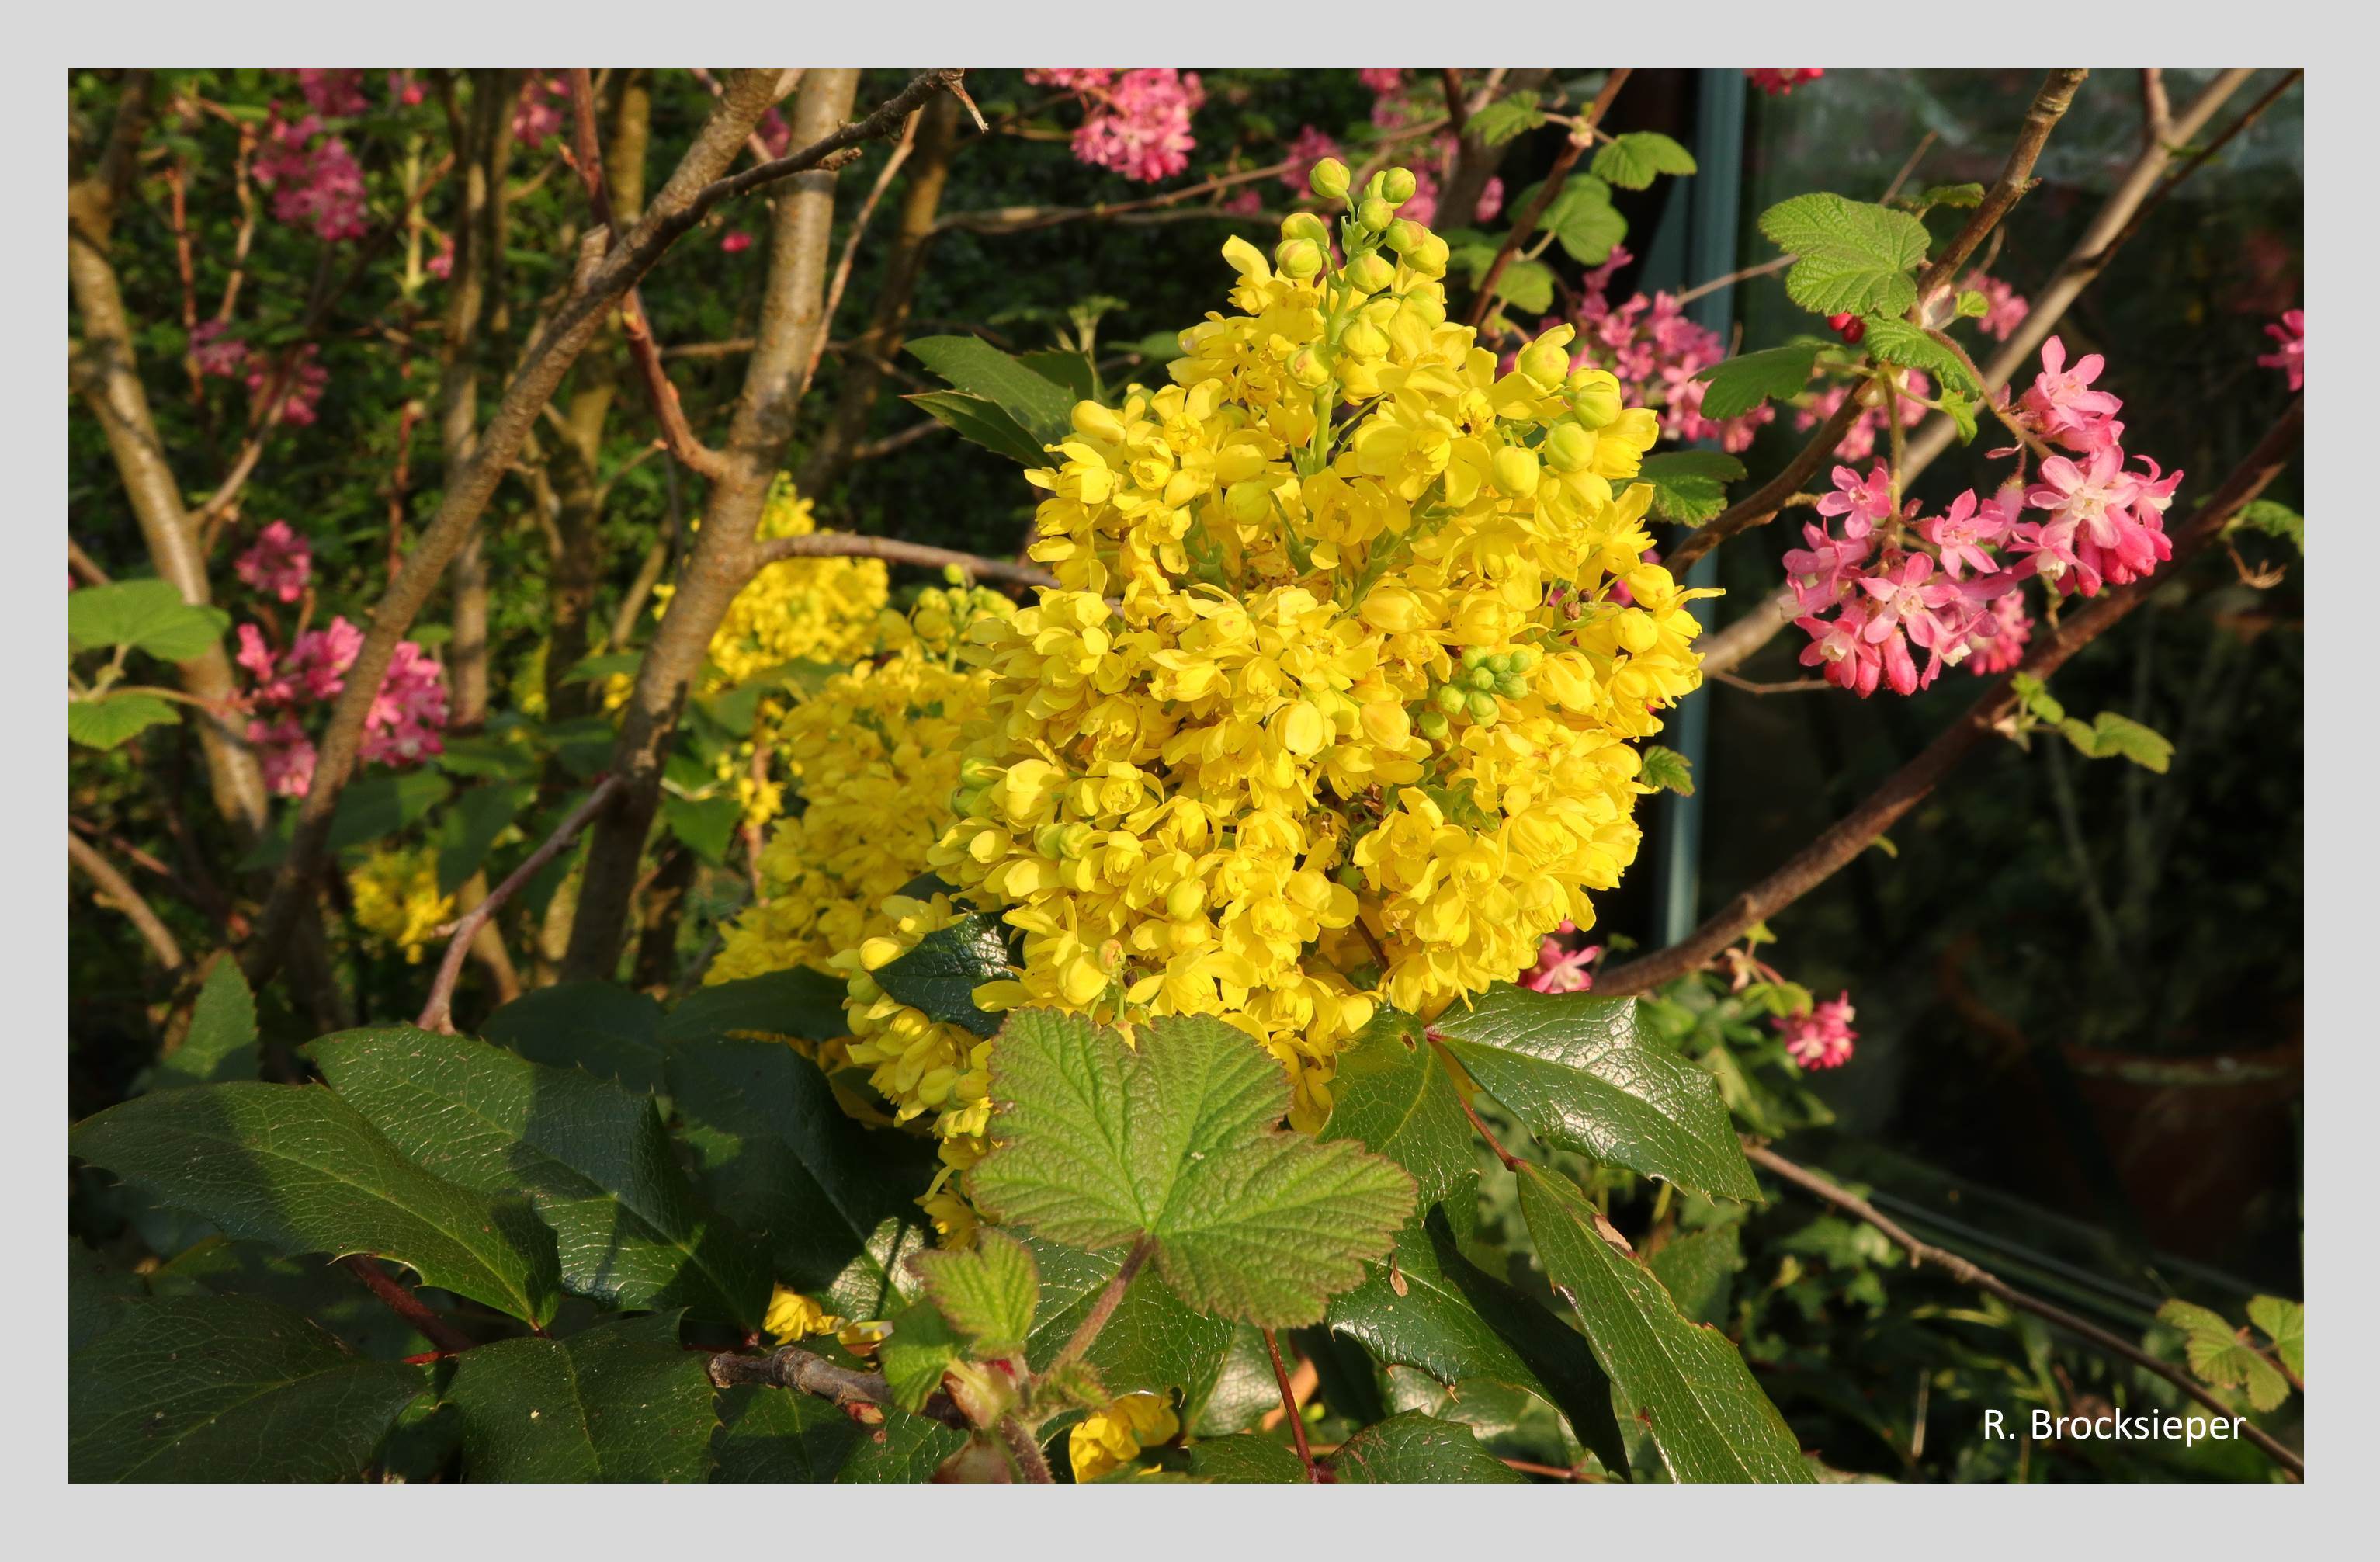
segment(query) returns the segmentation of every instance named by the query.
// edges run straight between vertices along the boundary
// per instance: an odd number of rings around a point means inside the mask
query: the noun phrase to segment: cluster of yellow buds
[[[435,846],[428,845],[376,851],[347,873],[355,922],[371,938],[401,951],[408,963],[419,963],[440,928],[455,915],[454,897],[439,893]]]

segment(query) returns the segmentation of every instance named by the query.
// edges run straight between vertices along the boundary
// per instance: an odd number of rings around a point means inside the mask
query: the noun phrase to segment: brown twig
[[[67,547],[70,567],[76,572],[81,575],[88,584],[101,586],[112,584],[112,579],[104,569],[97,564],[80,545],[69,538]]]
[[[845,241],[827,287],[820,329],[813,335],[810,348],[803,366],[795,396],[797,401],[808,394],[826,346],[859,249],[882,197],[914,150],[923,108],[910,115],[894,147],[849,226]]]
[[[1279,1350],[1274,1331],[1266,1328],[1262,1333],[1295,1448],[1309,1483],[1320,1483],[1324,1478],[1312,1452],[1295,1393]]]
[[[463,916],[437,931],[452,935],[418,1023],[423,1029],[452,1034],[451,1007],[453,994],[473,939],[499,909],[583,830],[621,787],[619,776],[605,776],[535,851]]]
[[[1136,1276],[1154,1251],[1155,1239],[1145,1235],[1136,1241],[1063,1348],[1043,1371],[1045,1378],[1078,1360],[1087,1352],[1115,1311]]]
[[[1517,250],[1561,189],[1582,154],[1592,142],[1595,128],[1632,73],[1628,67],[1612,69],[1604,84],[1575,127],[1528,205],[1515,215],[1512,226],[1479,281],[1467,323],[1476,329],[1485,320],[1494,301],[1496,286]]]
[[[766,540],[758,544],[757,556],[760,567],[793,557],[858,556],[937,568],[954,566],[978,578],[1006,580],[1027,585],[1055,588],[1060,584],[1051,573],[1038,567],[902,540],[838,531],[820,531]]]
[[[410,1326],[447,1354],[457,1353],[473,1348],[477,1342],[449,1321],[437,1314],[410,1291],[382,1270],[373,1257],[352,1254],[340,1262],[356,1275],[378,1298]]]
[[[1994,732],[2014,707],[2013,679],[2022,674],[2045,679],[2077,652],[2129,614],[2218,535],[2227,519],[2254,499],[2289,460],[2302,430],[2301,396],[2242,463],[2172,536],[2172,560],[2156,575],[2108,592],[2034,641],[2019,666],[1993,680],[1970,709],[1854,810],[1758,884],[1740,895],[1682,942],[1599,975],[1596,991],[1612,997],[1645,992],[1703,966],[1755,923],[1768,920],[1854,859],[1945,778],[1971,750]]]
[[[788,1345],[761,1357],[725,1351],[713,1356],[707,1366],[710,1381],[721,1389],[746,1383],[795,1390],[823,1397],[865,1422],[881,1422],[883,1412],[897,1406],[884,1375],[843,1368],[802,1348]],[[946,1393],[937,1392],[929,1398],[920,1413],[927,1418],[960,1430],[972,1430],[972,1423]]]
[[[67,837],[70,862],[93,882],[96,902],[119,911],[128,919],[159,962],[169,972],[184,965],[184,955],[176,938],[147,901],[103,853],[70,830]]]
[[[2237,1412],[2187,1373],[2154,1357],[2131,1341],[2053,1304],[2022,1292],[1959,1254],[1921,1240],[1865,1201],[1813,1171],[1747,1138],[1743,1143],[1747,1157],[1774,1175],[1867,1224],[1908,1253],[1913,1264],[1934,1264],[1960,1281],[2045,1320],[2169,1382],[2224,1419],[2235,1419]],[[2301,1480],[2304,1474],[2303,1458],[2242,1417],[2238,1417],[2240,1433],[2291,1475]]]

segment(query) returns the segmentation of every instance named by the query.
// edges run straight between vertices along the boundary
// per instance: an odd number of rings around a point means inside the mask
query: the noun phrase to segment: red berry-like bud
[[[1847,311],[1834,314],[1828,317],[1828,323],[1830,329],[1840,332],[1858,317],[1854,314]]]
[[[1857,346],[1864,336],[1864,322],[1854,316],[1848,318],[1846,323],[1838,327],[1839,336],[1847,345]]]

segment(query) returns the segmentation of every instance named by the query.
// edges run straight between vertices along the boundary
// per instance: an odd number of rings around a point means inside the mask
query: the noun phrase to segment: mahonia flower
[[[1180,1422],[1168,1395],[1145,1391],[1122,1396],[1075,1425],[1069,1434],[1068,1453],[1074,1477],[1078,1483],[1091,1482],[1137,1458],[1146,1447],[1165,1443],[1180,1434]]]
[[[325,131],[320,116],[312,113],[293,123],[284,122],[276,110],[269,119],[252,165],[256,182],[273,192],[273,214],[280,222],[309,225],[323,240],[341,241],[360,238],[368,232],[362,169],[343,139]]]
[[[2279,344],[2277,352],[2257,357],[2256,362],[2261,366],[2281,369],[2287,373],[2289,391],[2296,392],[2302,390],[2304,376],[2304,310],[2297,309],[2285,311],[2279,323],[2265,326],[2265,333]]]
[[[1716,441],[1730,453],[1748,449],[1759,426],[1774,419],[1776,409],[1765,402],[1747,413],[1721,421],[1706,419],[1700,412],[1708,384],[1694,377],[1727,356],[1719,335],[1690,320],[1671,294],[1635,295],[1615,305],[1611,298],[1612,277],[1633,258],[1625,248],[1614,245],[1605,263],[1585,274],[1574,320],[1580,336],[1573,363],[1609,370],[1621,383],[1623,398],[1637,405],[1658,407],[1662,411],[1661,437],[1682,442]]]
[[[1296,194],[1305,194],[1313,168],[1325,159],[1339,157],[1342,149],[1336,140],[1310,125],[1303,127],[1285,150],[1286,171],[1281,176],[1281,182]]]
[[[1745,74],[1751,82],[1770,96],[1790,94],[1794,86],[1822,78],[1825,70],[1818,68],[1778,68],[1758,67],[1746,69]]]
[[[836,1334],[848,1325],[846,1320],[830,1313],[811,1298],[779,1284],[774,1288],[762,1323],[762,1331],[780,1342],[791,1342],[807,1336]]]
[[[418,963],[440,927],[455,916],[454,897],[438,892],[436,848],[426,844],[417,848],[377,851],[347,874],[356,924],[379,942],[401,949],[407,963]]]
[[[1787,1054],[1802,1068],[1818,1069],[1840,1067],[1851,1059],[1858,1034],[1849,1023],[1856,1015],[1845,991],[1835,1000],[1815,1004],[1809,1014],[1775,1017],[1771,1023],[1781,1033]]]
[[[274,520],[260,532],[254,543],[235,560],[235,574],[248,585],[285,604],[295,603],[303,593],[310,577],[310,545],[283,520]]]

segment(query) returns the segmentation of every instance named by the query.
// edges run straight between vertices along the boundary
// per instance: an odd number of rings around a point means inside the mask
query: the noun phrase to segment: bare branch
[[[884,1411],[896,1406],[884,1375],[844,1369],[798,1346],[783,1346],[767,1356],[755,1357],[726,1351],[711,1357],[708,1373],[714,1385],[724,1389],[741,1384],[756,1384],[812,1394],[829,1400],[865,1422],[881,1422]],[[972,1424],[946,1393],[937,1392],[927,1400],[921,1415],[959,1430],[972,1430]]]
[[[67,836],[70,862],[91,879],[96,891],[95,900],[126,915],[160,963],[169,972],[184,965],[184,955],[176,938],[149,904],[105,856],[70,830]]]
[[[1039,567],[895,539],[837,531],[822,531],[760,542],[757,555],[761,567],[793,557],[858,556],[938,568],[954,566],[973,576],[1054,589],[1060,584],[1055,576]]]

